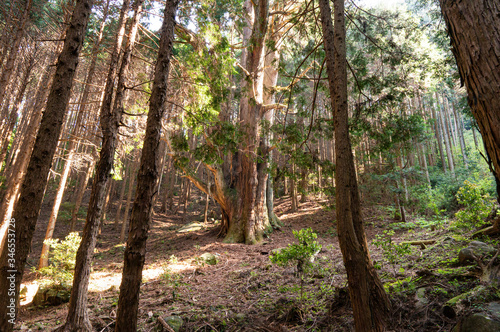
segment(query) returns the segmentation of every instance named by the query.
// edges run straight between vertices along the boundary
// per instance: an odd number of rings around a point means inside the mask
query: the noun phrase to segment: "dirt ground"
[[[214,218],[210,219],[205,228],[196,232],[180,233],[175,231],[187,223],[202,220],[204,204],[202,198],[193,198],[185,217],[180,211],[177,215],[156,213],[151,226],[140,298],[138,331],[161,331],[159,317],[180,316],[184,322],[181,331],[353,331],[353,321],[348,298],[345,272],[336,234],[335,215],[328,200],[312,197],[295,212],[290,212],[290,198],[277,199],[275,212],[283,223],[283,228],[273,231],[260,245],[226,244],[218,236],[219,227]],[[372,245],[372,239],[393,222],[381,209],[364,208],[367,236],[373,262],[382,266],[379,273],[384,283],[399,280],[394,286],[389,286],[393,308],[390,331],[447,331],[457,321],[446,317],[440,312],[445,296],[437,294],[425,306],[417,307],[414,289],[442,283],[439,277],[416,261],[426,259],[418,249],[408,256],[405,265],[392,266],[385,263],[380,249]],[[98,241],[89,288],[89,312],[95,331],[112,331],[120,285],[124,245],[118,243],[119,233],[112,220],[106,220]],[[273,249],[282,248],[295,241],[291,231],[309,227],[316,232],[322,249],[318,255],[316,268],[301,282],[294,266],[280,267],[271,263],[269,257]],[[67,312],[67,304],[48,307],[35,307],[30,302],[38,281],[36,273],[28,270],[22,283],[28,286],[28,297],[22,308],[16,329],[50,331],[64,322]],[[45,203],[43,213],[37,226],[28,265],[35,267],[40,253],[51,201]],[[419,238],[436,238],[443,235],[444,230],[419,229],[417,234],[395,229],[394,241]],[[216,265],[205,264],[197,257],[206,252],[217,255],[218,261]],[[66,226],[58,225],[55,237],[65,237]],[[462,287],[474,287],[474,279],[464,278]],[[108,216],[115,216],[113,209]],[[216,207],[212,206],[215,215]]]

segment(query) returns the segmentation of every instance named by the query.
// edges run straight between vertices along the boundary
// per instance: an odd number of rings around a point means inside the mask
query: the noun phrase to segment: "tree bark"
[[[18,91],[13,105],[6,125],[4,130],[2,134],[1,148],[0,155],[0,163],[6,158],[7,152],[11,136],[14,129],[18,120],[18,116],[17,114],[22,101],[29,83],[30,76],[35,64],[33,57],[29,57],[27,67],[21,80],[21,84]]]
[[[451,42],[453,53],[455,57],[462,82],[466,87],[468,95],[468,103],[477,122],[483,139],[486,150],[492,162],[493,173],[498,183],[500,183],[500,101],[498,97],[500,93],[500,20],[500,4],[496,1],[479,0],[471,2],[446,0],[440,0],[441,8],[447,27]],[[497,185],[497,193],[500,201],[500,187]]]
[[[2,224],[0,232],[0,252],[3,247],[9,220],[13,211],[26,170],[35,141],[37,132],[39,127],[43,109],[42,105],[45,101],[49,91],[46,87],[50,82],[53,71],[48,67],[42,79],[43,83],[37,93],[33,110],[31,114],[29,124],[25,134],[25,138],[22,143],[20,148],[20,152],[12,166],[7,170],[6,175],[7,181],[6,192],[2,194],[2,204],[0,210],[0,220]]]
[[[89,17],[94,0],[79,0],[76,4],[68,29],[62,51],[57,62],[55,75],[40,126],[25,178],[22,186],[20,198],[14,210],[13,216],[16,225],[15,244],[15,261],[9,261],[7,245],[3,248],[0,260],[1,268],[0,291],[0,330],[6,332],[13,331],[13,320],[9,321],[8,306],[13,299],[15,305],[19,304],[19,294],[21,282],[27,257],[30,250],[32,237],[40,210],[47,178],[58,140],[63,122],[66,108],[70,98],[71,89],[78,62],[79,53],[82,46]],[[9,289],[11,284],[7,278],[12,276],[15,280],[15,296],[8,296]],[[17,310],[14,310],[14,319]]]
[[[122,181],[118,203],[117,211],[116,211],[114,227],[116,229],[118,229],[118,224],[121,217],[122,208],[123,202],[123,200],[125,196],[125,192],[127,181],[127,179],[132,182],[133,178],[134,177],[130,176],[130,172],[131,162],[125,157],[126,160],[122,174]]]
[[[370,258],[363,226],[360,201],[348,128],[347,80],[345,34],[344,0],[334,0],[335,24],[332,28],[332,23],[329,0],[319,0],[320,9],[331,101],[334,112],[336,165],[337,169],[335,173],[336,183],[336,210],[339,241],[347,273],[351,302],[353,310],[356,331],[362,332],[375,331],[383,331],[388,317],[390,304],[381,282],[377,275]]]
[[[29,19],[29,13],[31,9],[33,0],[26,0],[26,6],[24,10],[21,18],[17,24],[18,26],[16,33],[14,37],[12,46],[11,46],[7,60],[0,76],[0,105],[5,105],[3,104],[7,101],[3,100],[11,77],[22,40],[24,36],[24,30],[27,23]]]
[[[98,51],[104,31],[105,23],[107,16],[109,1],[108,2],[108,6],[105,7],[97,39],[93,47],[92,52],[93,56],[89,68],[86,81],[83,92],[80,99],[80,106],[77,112],[75,123],[71,126],[70,133],[70,140],[65,160],[63,169],[56,194],[48,224],[39,262],[38,269],[48,266],[48,257],[50,246],[45,241],[46,240],[52,239],[60,207],[66,188],[66,184],[69,177],[73,161],[78,145],[77,133],[81,126],[84,115],[87,116],[86,112],[86,103],[90,93],[90,88],[96,67]]]
[[[446,111],[444,107],[444,101],[440,102],[439,99],[439,95],[436,91],[435,95],[437,104],[440,110],[437,114],[441,125],[443,138],[444,138],[445,146],[449,168],[453,178],[455,178],[455,172],[453,155],[452,150],[452,146],[450,138],[450,132],[446,114]]]
[[[457,134],[459,142],[463,160],[465,168],[468,169],[468,161],[465,142],[464,137],[463,124],[461,119],[461,115],[457,112],[455,102],[453,102],[452,105],[454,116],[456,120],[457,130]]]
[[[265,40],[268,26],[269,8],[269,0],[260,0],[255,5],[252,3],[254,13],[252,31],[246,51],[246,76],[243,85],[244,94],[241,99],[240,106],[240,119],[244,133],[244,139],[233,159],[233,164],[236,194],[231,203],[232,210],[228,232],[224,240],[226,242],[243,242],[249,244],[253,244],[261,241],[266,227],[267,217],[264,213],[264,192],[262,187],[267,179],[267,173],[262,173],[260,189],[259,187],[258,164],[261,158],[259,151],[260,141],[260,122],[263,116],[263,80],[265,57]]]
[[[89,161],[86,168],[81,176],[77,190],[74,208],[72,212],[72,215],[70,223],[69,232],[70,233],[76,230],[77,220],[78,222],[78,214],[80,207],[82,203],[84,194],[87,187],[88,181],[92,172],[95,161]]]
[[[129,218],[130,210],[130,206],[132,202],[132,197],[135,181],[137,174],[137,165],[136,167],[137,162],[135,157],[130,163],[129,180],[127,199],[124,212],[122,219],[122,223],[119,240],[119,244],[124,242],[127,228],[127,223]]]
[[[111,57],[107,76],[103,101],[100,112],[100,121],[103,137],[99,160],[95,172],[85,225],[83,230],[81,243],[77,252],[73,284],[66,322],[59,331],[93,331],[89,319],[87,309],[88,285],[90,274],[90,268],[102,215],[102,211],[108,182],[113,165],[118,129],[122,114],[111,107],[119,57],[125,29],[126,15],[129,9],[130,1],[124,0],[120,13],[117,36]]]
[[[137,182],[136,196],[131,214],[128,239],[124,255],[123,277],[121,281],[115,331],[136,331],[139,300],[139,293],[146,251],[146,245],[149,227],[152,215],[154,198],[157,192],[157,184],[159,175],[160,153],[160,142],[162,127],[161,123],[165,109],[165,103],[167,96],[167,84],[170,66],[171,55],[174,38],[175,16],[178,0],[167,0],[166,2],[160,40],[158,56],[156,64],[145,136]]]

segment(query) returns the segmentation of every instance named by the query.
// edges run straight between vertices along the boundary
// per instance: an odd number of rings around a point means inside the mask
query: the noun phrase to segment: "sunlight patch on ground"
[[[121,281],[122,274],[120,270],[120,273],[106,272],[92,272],[89,285],[89,292],[100,292],[108,290],[113,286],[117,289],[119,288]]]
[[[38,289],[38,285],[39,285],[37,281],[32,281],[30,282],[21,284],[21,291],[25,286],[27,289],[27,291],[25,299],[20,301],[20,305],[23,306],[28,304],[31,303]]]
[[[168,266],[166,266],[166,270],[167,268],[169,272],[174,273],[180,273],[184,272],[188,270],[192,270],[196,268],[196,266],[191,264],[187,262],[180,262],[176,263],[168,264]],[[165,269],[162,269],[162,272],[165,272]]]
[[[119,289],[122,277],[122,273],[120,269],[120,272],[94,272],[91,274],[91,278],[89,286],[89,291],[94,292],[100,292],[108,290],[113,287]],[[154,266],[156,267],[152,267],[144,269],[142,275],[142,279],[144,283],[154,280],[158,279],[166,272],[164,267]],[[180,262],[178,263],[170,264],[166,267],[170,273],[180,273],[190,269],[194,269],[194,266],[186,262]]]

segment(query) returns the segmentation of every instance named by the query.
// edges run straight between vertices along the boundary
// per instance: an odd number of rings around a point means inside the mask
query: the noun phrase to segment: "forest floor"
[[[290,212],[291,200],[287,198],[277,199],[275,210],[283,224],[282,228],[273,232],[260,245],[226,244],[218,236],[219,225],[212,218],[203,229],[186,233],[176,231],[186,223],[203,220],[204,201],[200,198],[193,198],[185,217],[180,211],[177,215],[155,213],[150,230],[140,298],[138,331],[161,331],[159,317],[180,316],[184,322],[181,331],[353,331],[353,321],[346,286],[346,277],[336,232],[335,215],[328,200],[310,197],[296,212]],[[391,331],[449,331],[458,319],[442,313],[443,304],[451,298],[467,291],[479,284],[475,264],[459,266],[458,251],[470,241],[466,234],[450,233],[447,222],[410,219],[404,224],[393,220],[386,208],[370,207],[363,210],[370,253],[392,302]],[[116,312],[123,260],[124,245],[118,243],[119,233],[111,219],[104,223],[95,254],[89,289],[89,314],[96,331],[111,331]],[[282,248],[295,241],[292,231],[309,227],[315,231],[322,248],[317,257],[315,266],[302,283],[293,266],[283,268],[271,263],[269,257],[273,249]],[[38,307],[30,304],[39,280],[37,273],[27,269],[23,282],[29,290],[16,326],[20,330],[38,330],[49,331],[63,323],[67,313],[67,303],[58,306]],[[47,201],[36,230],[28,265],[36,267],[51,206]],[[402,252],[398,242],[420,240],[436,240],[432,244],[411,247],[411,252]],[[204,253],[214,254],[219,259],[216,265],[205,264],[199,257]],[[65,227],[57,227],[55,237],[64,237]],[[476,310],[472,302],[461,308],[462,312]],[[378,248],[371,242],[378,236],[380,244]],[[381,237],[385,231],[392,232],[390,237]]]

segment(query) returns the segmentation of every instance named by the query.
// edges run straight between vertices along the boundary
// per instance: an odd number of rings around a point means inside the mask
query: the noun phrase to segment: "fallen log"
[[[486,235],[491,236],[500,234],[500,217],[493,220],[493,225],[482,229],[473,233],[471,237],[474,238],[475,238]]]

